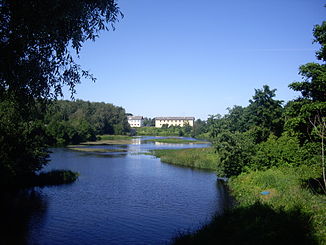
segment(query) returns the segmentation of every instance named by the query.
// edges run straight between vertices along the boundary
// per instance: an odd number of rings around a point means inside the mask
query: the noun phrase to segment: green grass
[[[97,136],[98,140],[128,140],[133,139],[133,137],[125,135],[99,135]]]
[[[118,152],[126,152],[129,150],[123,149],[112,149],[96,148],[91,148],[75,147],[70,147],[68,148],[75,151],[88,152],[101,153]]]
[[[167,138],[165,139],[154,139],[146,140],[146,142],[157,142],[161,143],[178,144],[205,144],[210,143],[205,141],[188,140],[177,138]]]
[[[107,145],[124,144],[132,144],[132,141],[133,137],[124,135],[98,135],[97,138],[99,140],[95,141],[83,142],[79,145]],[[78,148],[78,145],[70,145],[67,147],[73,147],[77,146]]]
[[[180,136],[180,129],[174,128],[165,128],[147,127],[143,127],[139,128],[135,128],[137,133],[137,135],[144,136]]]
[[[259,171],[244,173],[236,177],[231,178],[228,183],[231,190],[231,194],[235,197],[237,204],[236,206],[221,216],[217,216],[213,218],[212,222],[205,226],[195,233],[182,235],[176,238],[174,244],[215,244],[219,243],[226,244],[326,244],[326,196],[317,194],[306,188],[305,182],[309,179],[319,177],[319,171],[311,167],[302,166],[298,168],[277,168],[264,171]],[[269,195],[262,195],[261,191],[268,191]]]
[[[69,184],[74,182],[78,179],[79,175],[79,173],[68,170],[54,170],[47,172],[43,172],[35,176],[32,181],[32,185],[35,186],[49,186],[56,185]]]
[[[170,150],[172,149],[166,150],[154,150],[150,153],[160,158],[162,162],[168,163],[176,165],[185,166],[194,168],[198,168],[212,170],[216,170],[217,160],[218,162],[218,157],[213,148],[194,148],[190,149],[180,149],[174,150],[176,149]]]

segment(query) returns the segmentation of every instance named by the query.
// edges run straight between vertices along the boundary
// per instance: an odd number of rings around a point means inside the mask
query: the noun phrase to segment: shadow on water
[[[286,211],[282,209],[276,210],[273,209],[267,205],[260,203],[254,203],[256,204],[246,207],[239,207],[229,210],[220,216],[216,216],[211,223],[201,228],[200,230],[193,234],[182,234],[174,239],[173,244],[257,244],[317,244],[311,233],[312,229],[309,215],[304,214],[298,210],[292,210]]]
[[[46,211],[47,207],[47,204],[39,193],[32,189],[30,190],[23,190],[8,192],[0,192],[0,226],[2,227],[0,230],[0,244],[8,244],[13,245],[24,244],[28,244],[28,240],[29,226],[32,217],[42,217]]]
[[[226,182],[226,179],[222,178],[218,178],[216,182],[217,189],[220,194],[220,200],[219,204],[220,206],[216,214],[217,215],[221,215],[229,209],[235,206],[235,202],[234,198],[230,195],[230,192]]]

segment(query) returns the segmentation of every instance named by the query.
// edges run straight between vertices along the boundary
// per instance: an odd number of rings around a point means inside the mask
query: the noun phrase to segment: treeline
[[[275,99],[275,89],[271,89],[266,85],[261,89],[257,89],[246,107],[236,106],[228,109],[228,113],[223,116],[218,115],[210,117],[210,134],[217,157],[214,167],[219,177],[229,177],[227,184],[237,204],[224,213],[213,218],[211,222],[194,233],[178,236],[173,244],[216,244],[220,242],[228,244],[325,244],[326,240],[326,195],[325,148],[326,114],[326,21],[321,24],[314,27],[314,42],[319,43],[322,48],[316,52],[318,63],[310,63],[300,66],[299,73],[302,77],[302,81],[289,84],[289,88],[302,94],[298,98],[287,103]],[[200,167],[210,167],[210,162],[203,161],[204,165],[196,165]],[[182,152],[175,158],[183,160]]]
[[[213,119],[214,123],[211,133],[212,140],[220,158],[217,169],[219,176],[224,176],[229,177],[238,175],[243,172],[250,170],[265,170],[272,167],[308,165],[315,165],[321,162],[320,156],[321,148],[321,139],[317,132],[322,129],[323,125],[319,123],[325,115],[326,107],[324,99],[318,98],[309,98],[303,95],[299,99],[289,102],[283,107],[281,101],[274,99],[276,89],[272,90],[266,85],[261,89],[255,90],[255,94],[247,107],[235,106],[229,109],[228,113],[222,117],[218,115]]]
[[[304,81],[290,83],[289,88],[302,94],[298,98],[283,105],[283,101],[274,99],[276,89],[271,89],[265,84],[262,89],[256,89],[254,94],[247,107],[236,106],[228,109],[228,113],[222,117],[218,115],[211,118],[211,137],[220,159],[218,163],[218,175],[229,177],[238,175],[249,170],[265,170],[273,167],[306,165],[311,166],[317,166],[322,169],[324,186],[326,190],[325,171],[325,160],[324,155],[326,124],[326,42],[325,38],[326,28],[326,21],[321,25],[317,25],[314,30],[315,41],[321,45],[321,49],[315,53],[320,63],[309,63],[299,67],[299,73]]]
[[[44,120],[46,134],[50,145],[58,145],[77,144],[84,141],[91,141],[96,140],[96,135],[109,134],[115,134],[122,135],[130,132],[130,127],[128,123],[125,111],[122,107],[115,106],[111,104],[85,101],[79,100],[73,101],[59,100],[53,102],[47,106],[47,108]]]
[[[164,125],[160,128],[156,128],[155,125],[155,119],[148,118],[144,118],[144,125],[145,127],[140,128],[136,128],[136,134],[142,136],[149,136],[147,135],[154,136],[152,135],[159,136],[177,136],[192,137],[202,139],[209,139],[210,137],[210,129],[212,125],[213,121],[211,117],[207,121],[199,119],[195,120],[193,128],[192,126],[186,125],[182,127],[180,126],[172,126]]]

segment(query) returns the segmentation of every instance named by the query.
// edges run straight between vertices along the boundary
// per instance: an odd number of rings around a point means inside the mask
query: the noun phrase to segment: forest
[[[97,139],[97,135],[102,135],[106,134],[115,135],[123,135],[130,132],[130,127],[128,123],[125,111],[122,107],[118,107],[108,103],[88,102],[80,100],[72,101],[57,100],[48,105],[44,119],[45,131],[49,141],[49,145],[53,146],[73,144],[78,144],[87,141],[93,141]]]

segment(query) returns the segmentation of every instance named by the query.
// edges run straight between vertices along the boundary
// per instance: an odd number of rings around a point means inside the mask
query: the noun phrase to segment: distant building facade
[[[143,122],[144,120],[142,116],[129,116],[127,117],[129,125],[132,127],[141,127],[143,126]]]
[[[188,124],[188,125],[193,126],[195,118],[193,117],[156,117],[155,120],[155,127],[160,128],[164,125],[173,126],[180,126],[182,127]]]

